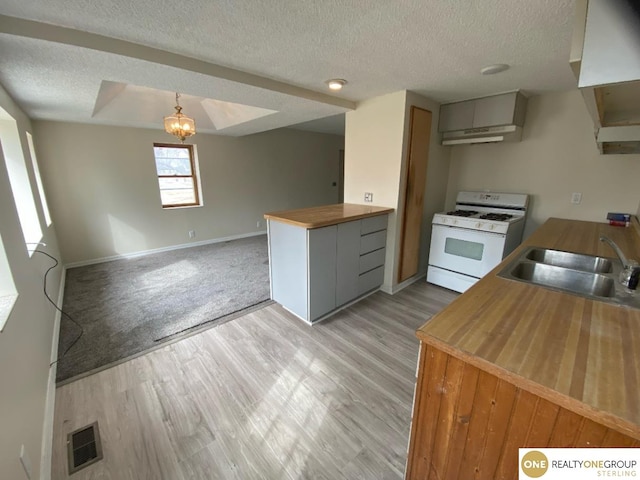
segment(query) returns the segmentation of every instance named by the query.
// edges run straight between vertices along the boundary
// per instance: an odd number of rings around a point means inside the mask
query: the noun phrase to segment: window
[[[201,206],[198,184],[198,172],[193,145],[162,144],[154,143],[154,155],[162,204],[163,208]]]
[[[40,242],[43,236],[39,218],[37,212],[35,200],[31,186],[16,122],[6,111],[0,108],[0,140],[2,144],[2,151],[6,165],[12,192],[14,199],[25,242],[31,257],[36,243]]]
[[[43,212],[47,226],[50,226],[52,222],[51,219],[41,177],[38,164],[36,157],[34,145],[32,135],[27,132],[27,136],[28,144],[35,176],[36,183],[40,197]]]

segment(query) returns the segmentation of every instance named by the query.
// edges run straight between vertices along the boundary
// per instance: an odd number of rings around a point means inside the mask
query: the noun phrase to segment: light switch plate
[[[573,192],[571,198],[571,203],[574,204],[579,204],[581,203],[582,193],[578,192]]]
[[[365,192],[364,197],[364,201],[369,203],[373,202],[373,193],[369,192]]]

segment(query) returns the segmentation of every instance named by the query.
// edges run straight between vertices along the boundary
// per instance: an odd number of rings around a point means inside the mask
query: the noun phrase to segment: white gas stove
[[[434,214],[427,281],[462,293],[491,270],[521,242],[528,199],[528,195],[507,193],[462,191],[457,194],[456,210]]]

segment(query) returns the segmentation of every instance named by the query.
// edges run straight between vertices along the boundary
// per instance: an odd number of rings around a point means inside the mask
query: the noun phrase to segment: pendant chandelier
[[[181,112],[182,108],[179,104],[179,99],[180,95],[176,91],[176,107],[175,105],[176,114],[164,117],[164,124],[166,132],[179,138],[183,144],[186,138],[196,134],[195,122],[192,118],[188,117]]]

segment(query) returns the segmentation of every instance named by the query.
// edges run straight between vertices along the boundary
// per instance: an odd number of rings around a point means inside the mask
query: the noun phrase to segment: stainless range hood
[[[571,52],[570,64],[578,80],[578,85],[594,124],[594,135],[599,151],[603,154],[640,154],[640,9],[634,5],[633,0],[578,0],[576,4],[576,13]]]

